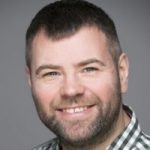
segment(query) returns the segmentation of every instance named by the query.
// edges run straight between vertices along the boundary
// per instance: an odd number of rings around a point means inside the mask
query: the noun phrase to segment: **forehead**
[[[74,34],[74,35],[57,40],[53,40],[49,37],[41,30],[36,36],[33,41],[32,54],[32,60],[37,63],[40,61],[42,61],[41,63],[53,62],[57,61],[61,62],[65,62],[70,60],[71,63],[78,61],[82,59],[90,59],[90,57],[99,57],[103,58],[109,55],[108,48],[107,40],[105,34],[97,28],[95,27],[82,27],[79,31]]]
[[[60,37],[59,35],[57,39],[57,34],[55,39],[55,34],[54,36],[49,35],[48,31],[46,31],[43,27],[43,29],[41,28],[37,33],[33,39],[33,46],[38,43],[35,42],[38,42],[39,43],[43,38],[44,40],[47,39],[52,42],[58,42],[68,40],[76,37],[80,37],[83,36],[85,38],[86,35],[94,37],[98,39],[101,39],[99,38],[106,40],[107,40],[105,33],[96,26],[94,25],[84,25],[86,26],[81,26],[75,33],[73,30],[72,34],[66,33],[66,36],[64,32],[64,35],[63,33],[61,38],[61,33],[60,34]],[[86,40],[88,39],[87,37]]]

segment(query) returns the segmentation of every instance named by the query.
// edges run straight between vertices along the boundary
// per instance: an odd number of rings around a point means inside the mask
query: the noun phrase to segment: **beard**
[[[120,111],[122,105],[122,101],[120,83],[119,77],[117,75],[117,78],[113,88],[111,94],[107,100],[107,103],[103,103],[103,101],[97,96],[93,93],[90,97],[82,96],[76,96],[62,100],[55,100],[60,103],[54,104],[53,103],[53,107],[66,106],[70,106],[75,103],[81,105],[87,104],[88,102],[88,106],[94,102],[96,103],[96,112],[95,116],[86,120],[82,120],[66,121],[59,118],[54,114],[50,116],[50,113],[44,111],[44,107],[40,103],[34,91],[32,89],[32,95],[40,118],[47,128],[51,130],[55,135],[57,135],[63,145],[67,145],[69,147],[83,148],[84,147],[94,147],[97,143],[101,143],[105,141],[111,134],[112,133],[114,128],[117,123],[119,117]],[[50,103],[50,108],[52,107]]]

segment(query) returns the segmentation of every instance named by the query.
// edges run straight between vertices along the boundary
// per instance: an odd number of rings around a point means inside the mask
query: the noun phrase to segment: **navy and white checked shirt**
[[[150,136],[148,136],[142,132],[142,131],[139,124],[134,112],[133,113],[132,109],[126,106],[123,106],[124,109],[128,114],[131,118],[131,120],[129,124],[124,130],[112,143],[112,144],[107,147],[106,150],[150,150]],[[57,138],[55,138],[33,149],[34,150],[60,150],[59,145],[59,139]]]

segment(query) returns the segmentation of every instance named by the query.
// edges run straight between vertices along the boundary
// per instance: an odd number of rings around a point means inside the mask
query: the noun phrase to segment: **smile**
[[[72,108],[64,109],[61,111],[72,114],[76,113],[80,113],[88,109],[88,107],[75,107],[77,108]]]
[[[80,120],[85,120],[89,118],[95,114],[95,112],[96,108],[95,110],[96,105],[89,105],[85,106],[80,106],[68,107],[62,108],[57,110],[57,114],[62,120],[69,121],[67,120],[71,121]]]
[[[59,109],[59,111],[64,113],[71,114],[77,114],[82,113],[88,110],[94,106],[95,105],[90,105],[88,106],[80,106],[76,107],[66,108]]]

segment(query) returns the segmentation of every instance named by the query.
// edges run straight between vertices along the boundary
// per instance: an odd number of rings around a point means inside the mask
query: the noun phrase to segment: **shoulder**
[[[132,150],[138,150],[136,149],[145,150],[150,150],[150,136],[146,135],[145,133],[141,132],[141,133],[137,140],[136,141],[136,142],[133,147]]]
[[[58,138],[54,138],[54,139],[48,141],[32,149],[33,150],[57,150],[55,149],[59,146],[59,142]]]

